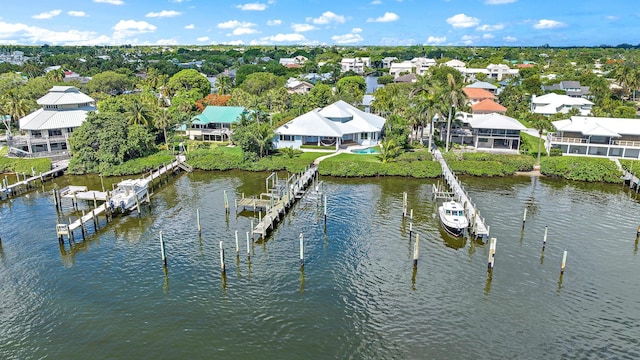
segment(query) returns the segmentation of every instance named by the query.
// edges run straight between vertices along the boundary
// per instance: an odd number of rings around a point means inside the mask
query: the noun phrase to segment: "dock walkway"
[[[287,180],[278,180],[276,172],[267,178],[267,189],[268,193],[260,195],[269,198],[268,200],[263,198],[258,203],[257,199],[247,199],[246,204],[243,199],[238,202],[237,206],[241,208],[254,208],[265,209],[265,214],[260,219],[258,223],[253,230],[253,234],[258,236],[264,240],[270,231],[273,231],[276,225],[298,199],[301,199],[311,183],[317,175],[318,171],[317,166],[313,165],[306,168],[304,172],[290,176]]]
[[[20,180],[20,174],[16,172],[17,182],[9,185],[7,176],[3,179],[0,188],[0,194],[3,194],[7,197],[17,194],[22,190],[26,190],[32,188],[32,184],[37,181],[43,182],[47,179],[56,177],[65,171],[68,167],[68,161],[64,161],[56,164],[57,165],[50,170],[36,175],[32,168],[32,176],[27,178],[25,173],[21,174],[24,179]]]
[[[480,215],[476,207],[474,206],[466,192],[455,175],[451,170],[446,162],[439,149],[434,149],[433,154],[435,159],[440,162],[442,169],[443,176],[452,192],[446,194],[451,195],[454,199],[463,204],[465,209],[465,213],[469,221],[472,235],[485,238],[489,236],[489,227],[485,225],[485,220]],[[439,190],[434,184],[433,188],[434,192],[434,197],[436,197]]]

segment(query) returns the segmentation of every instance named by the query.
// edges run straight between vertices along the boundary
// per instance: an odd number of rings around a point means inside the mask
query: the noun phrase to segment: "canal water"
[[[490,277],[487,273],[488,246],[472,239],[450,239],[440,228],[435,214],[438,206],[430,197],[430,181],[395,178],[365,179],[323,179],[328,200],[328,222],[325,234],[322,212],[314,195],[301,200],[267,241],[252,244],[250,263],[246,255],[246,236],[253,213],[234,214],[233,197],[263,193],[266,174],[199,172],[179,176],[157,190],[140,218],[134,213],[118,217],[95,233],[91,224],[87,240],[60,247],[55,235],[55,222],[77,216],[67,201],[62,214],[56,214],[49,188],[0,203],[0,340],[0,359],[78,358],[127,359],[219,358],[224,359],[350,359],[373,358],[429,359],[493,358],[508,359],[604,358],[639,359],[640,319],[640,259],[636,238],[640,207],[635,195],[621,186],[585,184],[524,177],[497,179],[462,178],[497,241],[495,269]],[[402,194],[405,190],[414,213],[414,231],[420,235],[420,260],[414,272],[408,222],[401,219]],[[67,176],[57,180],[60,186],[71,183],[99,189],[99,179]],[[160,256],[158,231],[164,231],[169,268],[164,272]],[[306,245],[304,273],[299,270],[298,234],[303,233]],[[221,276],[219,262],[219,241],[224,241],[227,275]],[[232,207],[230,216],[224,216],[223,191],[227,189]],[[566,272],[560,277],[562,251],[568,250]],[[201,210],[202,237],[196,231],[196,208]],[[544,226],[548,226],[548,240],[544,255],[541,250]],[[236,259],[234,233],[239,231],[240,255]],[[528,207],[526,227],[521,232],[523,208]],[[119,179],[106,179],[108,186]]]

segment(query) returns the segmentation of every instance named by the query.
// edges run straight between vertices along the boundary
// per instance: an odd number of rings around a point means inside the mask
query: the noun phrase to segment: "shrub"
[[[118,176],[138,174],[142,173],[151,169],[159,167],[161,165],[169,163],[175,159],[171,152],[166,151],[162,151],[146,157],[129,160],[120,165],[112,166],[107,168],[103,171],[103,175],[108,176]]]
[[[605,158],[580,157],[574,156],[564,156],[562,157],[552,157],[546,158],[541,161],[541,173],[548,176],[566,178],[564,179],[592,182],[597,182],[618,183],[622,182],[621,174],[614,162]]]
[[[36,174],[37,174],[51,170],[51,160],[47,158],[30,159],[18,158],[10,158],[2,156],[0,158],[0,172],[16,172],[21,174],[23,173],[31,175],[32,173],[32,167]]]

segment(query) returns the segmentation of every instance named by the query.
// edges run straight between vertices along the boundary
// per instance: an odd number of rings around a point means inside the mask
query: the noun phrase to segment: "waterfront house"
[[[380,116],[365,112],[341,100],[340,100],[323,108],[316,109],[295,118],[275,130],[276,136],[273,143],[276,148],[285,148],[290,147],[298,149],[303,145],[325,146],[337,149],[341,146],[352,145],[361,145],[370,146],[378,144],[382,137],[382,133],[386,120]]]
[[[395,62],[399,59],[396,57],[386,57],[382,59],[382,67],[385,68],[390,68],[393,62]]]
[[[554,93],[550,93],[540,96],[533,96],[531,100],[531,112],[548,116],[558,113],[567,113],[572,109],[577,109],[582,116],[588,116],[591,112],[592,107],[594,104],[587,99],[571,97],[567,95],[562,95]]]
[[[482,114],[478,114],[458,113],[456,118],[458,125],[452,127],[452,131],[451,142],[465,145],[473,147],[479,150],[507,150],[517,152],[520,147],[520,132],[526,129],[518,120],[498,113]],[[441,137],[447,132],[444,128],[441,132]]]
[[[486,99],[471,105],[473,115],[480,114],[488,114],[493,113],[506,114],[507,108],[498,103],[491,99]]]
[[[470,105],[473,105],[487,99],[491,100],[495,100],[496,96],[492,93],[484,89],[478,88],[466,87],[462,89],[466,96],[469,101]]]
[[[240,121],[240,116],[247,111],[244,107],[220,106],[207,106],[202,113],[193,117],[190,124],[186,130],[186,134],[191,140],[212,141],[230,141],[232,133],[232,125]]]
[[[556,132],[549,132],[547,136],[547,151],[551,148],[560,148],[564,154],[573,155],[580,155],[601,156],[640,159],[640,119],[573,116],[569,119],[552,122]]]
[[[21,156],[44,157],[50,157],[62,155],[68,155],[69,146],[69,137],[75,129],[79,127],[86,119],[88,112],[97,110],[94,99],[80,92],[78,88],[71,86],[54,86],[44,96],[37,100],[37,104],[43,107],[19,119],[19,128],[24,135],[12,137],[10,144],[10,153]]]
[[[406,73],[414,73],[418,75],[423,75],[427,72],[429,68],[436,65],[436,61],[434,59],[419,57],[408,61],[396,62],[392,63],[390,67],[389,74],[396,78]]]
[[[476,88],[483,89],[495,95],[496,95],[498,88],[498,87],[490,83],[481,81],[477,81],[465,87],[468,88]]]
[[[314,85],[308,82],[299,80],[294,78],[289,78],[285,84],[285,87],[290,94],[296,93],[297,94],[307,94],[314,86]]]
[[[455,69],[459,71],[462,71],[466,66],[466,64],[465,63],[461,61],[456,59],[452,59],[444,63],[444,66],[447,66]]]

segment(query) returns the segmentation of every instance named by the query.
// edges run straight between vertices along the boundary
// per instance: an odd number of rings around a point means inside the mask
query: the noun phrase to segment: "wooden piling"
[[[160,238],[161,256],[164,268],[165,267],[167,266],[167,262],[165,248],[162,231],[160,231],[159,234]]]
[[[527,209],[525,206],[524,210],[522,224],[522,228],[526,227],[525,226],[526,219],[527,215]]]
[[[141,211],[139,199],[138,195],[136,193],[136,206],[138,214],[138,217],[142,216],[141,215]]]
[[[101,185],[102,192],[105,192],[105,189],[103,179],[103,175],[101,174],[99,174]]]
[[[566,264],[567,256],[567,252],[566,249],[563,253],[563,256],[561,266],[561,276],[564,273]]]
[[[239,257],[239,245],[238,232],[239,231],[235,230],[235,238],[236,252],[236,256]]]
[[[327,196],[325,195],[323,195],[324,205],[324,229],[326,233],[327,217]]]
[[[496,238],[491,238],[490,241],[490,245],[488,261],[488,271],[491,271],[494,267],[495,260],[496,244]]]
[[[197,230],[199,235],[201,234],[201,230],[200,217],[199,209],[196,209],[197,225]]]
[[[251,238],[255,237],[254,236],[254,220],[252,219],[250,223],[251,229]]]
[[[407,193],[405,192],[403,192],[403,198],[402,211],[402,215],[403,219],[406,217],[407,213]]]
[[[226,273],[225,261],[224,254],[223,241],[221,241],[219,242],[220,254],[220,263],[222,275]]]
[[[251,250],[250,239],[249,232],[246,232],[246,236],[247,252],[247,259],[250,260],[250,254]]]
[[[225,211],[227,214],[229,211],[229,205],[228,198],[226,190],[224,190],[223,193],[224,197],[224,201]]]
[[[52,192],[53,192],[54,206],[55,204],[56,211],[59,207],[57,195],[57,188],[54,188]],[[640,232],[640,228],[639,226],[639,230]]]
[[[417,267],[419,256],[419,234],[416,234],[416,240],[414,244],[414,248],[413,261],[414,268]]]
[[[545,226],[544,236],[543,238],[543,242],[542,251],[544,251],[546,246],[547,236],[548,228],[549,227]]]
[[[93,194],[93,205],[94,209],[97,208],[97,201],[96,197],[95,192],[91,193]]]
[[[85,241],[85,228],[83,218],[85,216],[85,212],[83,209],[82,214],[82,216],[80,218],[81,232],[83,241]]]
[[[300,253],[299,258],[300,256],[300,267],[303,268],[304,268],[304,236],[301,232],[299,236],[300,250],[299,248]]]
[[[413,214],[413,209],[410,209],[410,214],[409,219],[410,217],[409,228],[409,235],[410,239],[412,238],[412,234]]]

